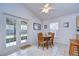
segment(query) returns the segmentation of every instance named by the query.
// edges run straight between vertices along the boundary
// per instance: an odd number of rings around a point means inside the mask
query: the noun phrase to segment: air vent
[[[79,29],[76,30],[79,31]]]

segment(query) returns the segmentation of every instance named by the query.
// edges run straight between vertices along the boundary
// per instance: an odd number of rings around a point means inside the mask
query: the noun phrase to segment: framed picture
[[[64,25],[65,28],[68,28],[69,26],[69,22],[65,22]]]
[[[37,23],[33,23],[33,29],[36,30],[41,30],[41,24]]]
[[[47,29],[47,25],[44,25],[44,29]]]

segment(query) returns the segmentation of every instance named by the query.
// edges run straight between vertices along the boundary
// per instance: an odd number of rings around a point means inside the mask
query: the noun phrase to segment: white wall
[[[67,44],[68,46],[69,42],[69,39],[74,38],[75,38],[76,30],[76,16],[79,16],[79,12],[78,14],[73,14],[64,16],[54,19],[49,20],[45,21],[47,20],[43,21],[43,25],[46,24],[44,25],[48,25],[48,29],[46,30],[43,29],[43,31],[48,31],[49,33],[49,24],[53,22],[58,22],[59,24],[59,30],[58,30],[56,39],[53,41],[60,43]],[[66,28],[62,25],[66,22],[69,22],[69,28]]]
[[[0,27],[1,25],[0,30],[1,30],[0,33],[0,55],[6,55],[7,53],[11,53],[11,52],[16,50],[17,48],[17,46],[14,46],[6,48],[5,45],[5,36],[4,38],[5,34],[5,30],[2,29],[5,29],[5,25],[6,25],[4,17],[2,13],[4,12],[12,15],[18,16],[24,18],[28,20],[27,23],[28,21],[28,36],[27,43],[31,43],[32,44],[37,43],[37,32],[39,32],[39,30],[33,30],[33,24],[34,22],[42,24],[41,23],[41,21],[34,16],[30,11],[21,4],[0,4]]]

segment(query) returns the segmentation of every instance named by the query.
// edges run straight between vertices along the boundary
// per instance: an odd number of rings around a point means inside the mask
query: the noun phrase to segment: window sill
[[[8,47],[16,45],[16,42],[12,42],[10,43],[6,43],[6,47]]]

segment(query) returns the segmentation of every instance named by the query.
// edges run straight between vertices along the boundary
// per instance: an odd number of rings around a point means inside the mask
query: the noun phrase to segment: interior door
[[[6,17],[6,47],[7,47],[11,46],[16,45],[16,20],[12,18],[8,17]]]
[[[27,41],[27,20],[21,18],[10,16],[6,16],[6,31],[5,29],[6,33],[6,36],[5,34],[6,38],[6,47],[15,46],[21,47],[19,46],[23,45],[20,43],[26,43]]]
[[[26,43],[27,41],[27,21],[23,19],[21,19],[20,22],[20,33],[21,43]]]

